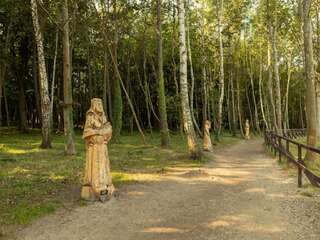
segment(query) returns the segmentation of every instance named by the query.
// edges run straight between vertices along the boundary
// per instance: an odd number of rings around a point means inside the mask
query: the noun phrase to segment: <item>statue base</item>
[[[102,191],[98,194],[96,194],[91,186],[83,186],[81,192],[81,198],[87,201],[94,201],[98,200],[102,202],[106,202],[106,201],[110,200],[114,191],[114,188],[112,184],[111,186],[109,186],[107,190]]]

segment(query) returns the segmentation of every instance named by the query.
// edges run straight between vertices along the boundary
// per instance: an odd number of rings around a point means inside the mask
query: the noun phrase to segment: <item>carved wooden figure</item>
[[[213,150],[212,144],[211,141],[210,132],[211,126],[211,122],[208,120],[206,120],[204,126],[203,144],[203,146],[204,151],[207,151],[212,152]]]
[[[107,144],[110,140],[112,136],[112,125],[107,120],[103,108],[102,100],[97,98],[91,99],[91,106],[86,115],[86,121],[82,139],[85,139],[86,149],[86,162],[81,197],[86,200],[99,200],[103,202],[110,198],[114,190],[114,185],[113,187],[110,167],[110,163],[108,153]]]
[[[245,122],[245,128],[244,126],[245,132],[245,139],[249,140],[250,138],[250,126],[249,121],[247,118]]]

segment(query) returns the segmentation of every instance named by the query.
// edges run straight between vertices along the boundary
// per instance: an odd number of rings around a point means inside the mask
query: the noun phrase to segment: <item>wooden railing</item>
[[[310,151],[320,155],[320,149],[309,146],[301,143],[295,140],[296,138],[305,136],[305,129],[291,129],[289,130],[284,130],[282,135],[277,134],[272,131],[266,131],[264,136],[265,138],[265,143],[267,147],[271,149],[274,154],[279,156],[279,162],[281,162],[284,156],[288,161],[293,163],[297,167],[298,171],[298,187],[302,187],[302,175],[304,174],[313,186],[320,187],[320,177],[318,176],[307,167],[304,161],[304,157],[302,156],[303,150]],[[297,151],[297,155],[292,153],[295,147]]]

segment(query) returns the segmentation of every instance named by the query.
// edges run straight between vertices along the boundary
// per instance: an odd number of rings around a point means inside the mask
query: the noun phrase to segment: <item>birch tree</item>
[[[184,0],[178,0],[179,22],[179,45],[180,67],[180,92],[182,109],[183,121],[184,129],[187,135],[188,147],[191,157],[191,158],[195,159],[200,157],[201,152],[197,141],[192,119],[189,102],[188,88],[187,73],[187,55],[186,40],[185,17],[185,4]]]
[[[43,43],[43,38],[40,27],[39,21],[37,1],[35,0],[31,0],[31,8],[33,24],[37,49],[38,62],[39,74],[40,92],[41,98],[41,108],[42,130],[42,137],[41,148],[51,148],[50,129],[50,102],[48,86],[48,81],[46,68],[44,52]]]

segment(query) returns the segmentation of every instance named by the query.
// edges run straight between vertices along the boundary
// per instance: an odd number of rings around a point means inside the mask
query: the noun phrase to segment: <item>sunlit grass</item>
[[[85,158],[85,147],[79,131],[76,135],[76,144],[77,154],[73,156],[65,156],[64,151],[64,135],[53,135],[53,149],[44,150],[39,148],[41,135],[39,131],[32,131],[27,134],[22,134],[14,129],[0,129],[0,227],[9,224],[27,224],[33,219],[55,211],[60,206],[78,206],[83,204],[79,197]],[[159,147],[160,136],[157,132],[152,135],[147,135],[147,145],[143,145],[139,135],[125,135],[121,137],[121,143],[109,143],[109,152],[111,164],[113,182],[117,188],[124,184],[130,184],[140,182],[150,182],[159,180],[159,174],[165,173],[170,167],[199,167],[208,160],[205,156],[202,160],[190,160],[188,156],[185,138],[179,134],[171,134],[171,147],[167,149]],[[239,140],[226,135],[218,145],[223,146],[234,143]]]

